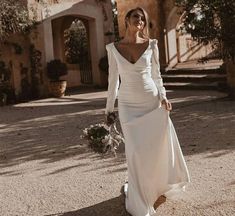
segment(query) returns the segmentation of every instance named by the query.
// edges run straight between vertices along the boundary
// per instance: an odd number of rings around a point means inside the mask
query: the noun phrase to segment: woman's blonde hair
[[[142,12],[145,18],[145,24],[142,32],[141,33],[140,37],[141,35],[141,37],[149,39],[149,18],[148,14],[145,9],[144,9],[141,7],[138,7],[134,8],[128,11],[125,17],[125,22],[126,30],[128,26],[127,24],[127,20],[129,19],[133,12],[138,10]]]

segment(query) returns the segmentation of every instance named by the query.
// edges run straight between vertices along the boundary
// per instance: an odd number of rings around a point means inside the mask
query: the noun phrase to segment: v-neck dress
[[[161,105],[161,101],[166,98],[166,91],[163,85],[160,71],[158,45],[156,39],[149,39],[149,45],[147,48],[135,63],[132,63],[122,56],[113,43],[106,45],[109,65],[108,92],[105,113],[113,112],[115,100],[118,96],[118,114],[125,141],[125,151],[127,162],[128,184],[126,184],[127,191],[125,201],[126,210],[133,216],[153,216],[157,215],[157,210],[154,210],[153,205],[160,195],[164,195],[170,199],[174,199],[179,192],[185,191],[186,184],[190,182],[190,178],[187,166],[172,122],[168,111]],[[121,79],[119,83],[119,75]]]

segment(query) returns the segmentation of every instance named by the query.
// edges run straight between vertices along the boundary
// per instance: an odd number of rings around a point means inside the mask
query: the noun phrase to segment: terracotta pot
[[[50,94],[55,97],[59,98],[64,96],[65,94],[66,87],[67,85],[67,81],[63,80],[59,81],[51,81],[49,87]]]

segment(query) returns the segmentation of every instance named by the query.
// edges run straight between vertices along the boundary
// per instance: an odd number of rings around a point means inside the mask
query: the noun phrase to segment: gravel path
[[[128,216],[124,207],[124,198],[120,190],[127,177],[127,167],[125,161],[124,146],[120,147],[117,158],[107,157],[102,157],[88,149],[84,141],[80,140],[81,131],[85,126],[103,121],[106,92],[101,90],[69,95],[62,99],[56,99],[52,98],[29,102],[0,108],[0,216],[50,216],[54,215],[73,216]],[[185,193],[179,196],[178,201],[167,201],[158,208],[159,215],[164,216],[226,216],[235,215],[235,175],[235,103],[226,99],[222,93],[210,91],[178,91],[167,93],[173,105],[171,115],[189,170],[192,182],[188,186]]]

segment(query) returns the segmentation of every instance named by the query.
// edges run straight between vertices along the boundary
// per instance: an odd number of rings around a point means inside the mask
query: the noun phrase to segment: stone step
[[[202,83],[211,82],[217,82],[215,81],[222,82],[226,82],[226,74],[220,74],[216,73],[208,74],[171,74],[165,73],[167,74],[162,74],[163,81],[166,82],[198,82]]]
[[[161,74],[175,74],[173,75],[180,74],[226,74],[226,72],[219,67],[215,67],[217,68],[194,68],[196,69],[192,68],[179,68],[181,69],[176,68],[168,69],[164,72]]]
[[[224,82],[209,82],[205,83],[189,82],[164,82],[164,85],[167,90],[174,90],[178,89],[185,90],[224,90],[225,86],[226,88],[226,83]]]
[[[223,62],[224,61],[216,59],[218,60],[212,60],[205,63],[201,63],[197,61],[191,61],[179,63],[173,68],[167,68],[163,70],[161,74],[163,79],[164,85],[167,89],[172,89],[170,90],[178,89],[187,90],[185,89],[191,90],[189,89],[196,90],[220,90],[222,91],[226,89],[226,81],[227,83],[226,73],[222,66]]]

